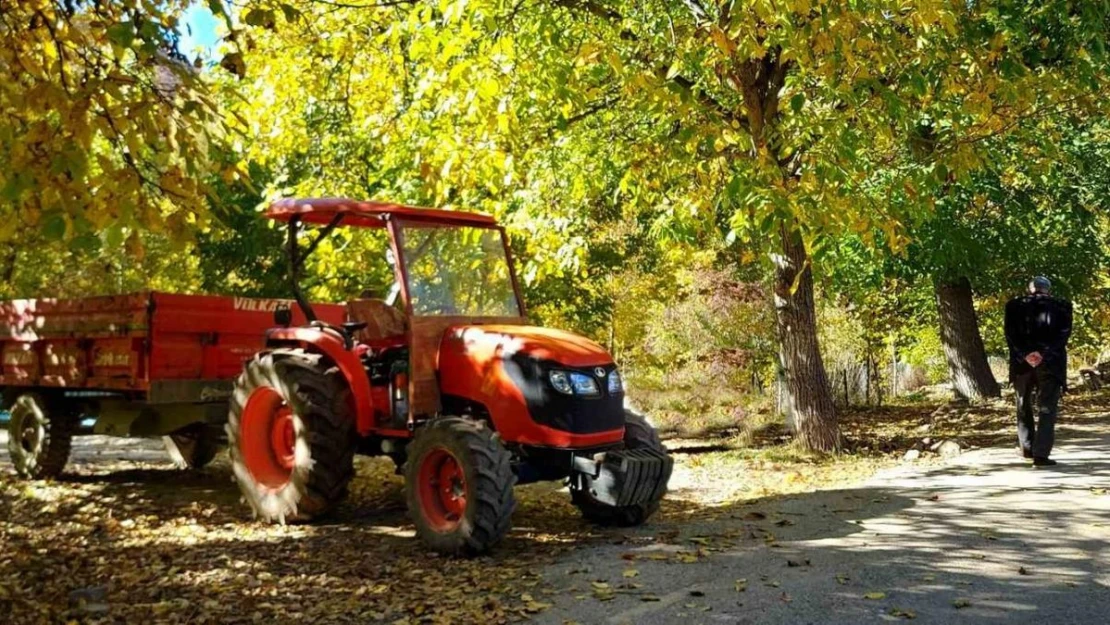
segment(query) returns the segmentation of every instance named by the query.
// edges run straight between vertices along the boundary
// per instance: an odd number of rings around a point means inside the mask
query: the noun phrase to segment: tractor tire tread
[[[514,492],[515,478],[511,464],[511,455],[500,442],[500,438],[483,422],[459,417],[442,417],[427,424],[417,435],[410,447],[406,469],[406,484],[410,514],[417,526],[419,534],[434,548],[458,555],[476,555],[486,552],[498,543],[508,531],[515,506]],[[418,469],[414,464],[421,456],[425,446],[443,444],[445,440],[461,442],[467,452],[468,458],[461,461],[472,466],[468,480],[474,501],[472,522],[468,532],[459,532],[444,540],[424,528],[418,507],[417,478]]]
[[[33,467],[29,469],[16,467],[17,474],[24,479],[52,479],[61,475],[68,461],[72,447],[72,439],[76,432],[79,422],[79,416],[77,408],[65,400],[58,398],[53,399],[34,394],[34,401],[38,402],[46,420],[44,427],[46,437],[42,444],[42,451]],[[9,423],[9,428],[14,427],[14,420]],[[9,431],[9,436],[14,436],[14,432]]]
[[[301,349],[276,349],[260,353],[249,363],[239,380],[232,398],[231,415],[228,425],[229,451],[240,488],[257,516],[266,521],[300,522],[320,517],[332,511],[346,497],[350,480],[354,474],[354,421],[348,407],[349,390],[339,370],[319,354],[308,353]],[[262,386],[270,386],[273,379],[280,379],[288,402],[297,404],[295,413],[307,430],[305,438],[311,453],[311,462],[303,477],[298,475],[299,468],[294,470],[294,476],[284,489],[295,489],[291,497],[261,499],[258,492],[258,485],[243,477],[248,474],[237,446],[239,418],[251,391]]]

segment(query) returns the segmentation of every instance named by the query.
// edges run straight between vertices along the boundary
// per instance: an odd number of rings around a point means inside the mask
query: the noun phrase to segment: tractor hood
[[[472,325],[470,326],[457,326],[454,330],[468,341],[481,337],[480,342],[495,342],[502,357],[509,357],[515,354],[526,355],[535,359],[553,362],[572,367],[582,367],[612,364],[613,359],[605,349],[590,339],[565,331],[532,326],[504,325]]]
[[[448,414],[478,407],[489,414],[495,428],[504,441],[535,446],[568,449],[587,449],[620,443],[624,434],[623,388],[611,386],[617,368],[611,356],[597,343],[570,332],[510,324],[469,324],[452,326],[441,341],[438,365],[440,389]],[[555,388],[550,376],[557,369],[565,375],[591,378],[598,386],[594,394]]]

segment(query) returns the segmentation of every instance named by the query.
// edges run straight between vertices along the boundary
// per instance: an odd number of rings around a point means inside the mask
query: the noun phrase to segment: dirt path
[[[569,587],[536,621],[540,623],[758,623],[762,625],[817,623],[881,623],[911,618],[920,623],[1110,623],[1110,414],[1091,412],[1065,416],[1056,453],[1060,466],[1034,469],[1010,449],[978,449],[939,466],[908,465],[882,471],[856,488],[816,492],[722,509],[720,519],[674,525],[679,534],[665,543],[633,534],[626,543],[577,552],[573,562],[560,562],[543,573],[550,580],[562,575]],[[713,546],[739,533],[741,542],[713,550]],[[679,485],[677,495],[697,484]]]
[[[350,498],[331,520],[307,526],[280,527],[250,522],[222,457],[202,473],[173,471],[159,441],[79,438],[66,476],[56,482],[21,482],[10,474],[4,437],[0,432],[0,610],[5,622],[170,623],[501,623],[531,619],[544,624],[761,623],[879,623],[913,617],[921,623],[1110,623],[1110,465],[1110,417],[1105,396],[1066,403],[1056,469],[1034,470],[1007,449],[975,450],[945,464],[909,464],[873,474],[874,460],[846,458],[830,463],[805,462],[774,449],[722,451],[680,443],[671,494],[650,524],[633,530],[600,530],[583,522],[558,484],[520,486],[513,531],[492,555],[460,561],[428,553],[414,539],[404,509],[401,481],[389,461],[360,459]]]

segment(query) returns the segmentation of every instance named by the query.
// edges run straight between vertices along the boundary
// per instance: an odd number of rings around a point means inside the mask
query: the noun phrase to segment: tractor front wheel
[[[456,417],[447,417],[435,420],[419,430],[408,448],[405,469],[407,504],[419,538],[432,549],[438,552],[460,555],[475,555],[487,551],[499,542],[508,531],[515,505],[513,487],[515,483],[510,454],[501,443],[499,437],[482,422]]]
[[[231,401],[227,430],[229,455],[234,475],[246,500],[257,516],[267,521],[287,522],[308,520],[328,513],[346,496],[348,484],[353,475],[355,432],[349,390],[340,372],[321,356],[297,349],[262,352],[249,362],[237,382]]]
[[[62,402],[48,404],[40,394],[26,393],[17,397],[9,408],[8,443],[10,457],[19,476],[31,479],[55,478],[61,474],[68,460],[73,435],[79,421],[79,416],[74,408]]]
[[[572,488],[571,492],[572,502],[581,512],[586,519],[599,525],[626,527],[641,525],[656,512],[665,493],[665,489],[661,489],[656,498],[643,503],[625,506],[613,506],[597,501],[588,491]],[[647,448],[667,453],[655,429],[643,416],[626,410],[625,415],[625,432],[624,441],[626,449],[640,449]]]

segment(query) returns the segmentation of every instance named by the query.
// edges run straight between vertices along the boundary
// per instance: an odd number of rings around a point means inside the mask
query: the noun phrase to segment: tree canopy
[[[1093,297],[1107,289],[1105,186],[1108,3],[920,0],[703,0],[627,2],[620,0],[476,0],[410,1],[250,0],[239,4],[207,3],[224,24],[219,58],[191,60],[180,51],[183,3],[40,2],[19,3],[0,15],[0,63],[11,77],[0,89],[0,211],[0,237],[12,250],[0,260],[10,295],[74,287],[58,282],[65,267],[37,260],[38,248],[71,254],[94,290],[149,285],[266,295],[285,293],[280,234],[257,216],[256,207],[280,196],[345,195],[491,212],[508,225],[531,309],[543,320],[587,331],[644,368],[644,379],[664,380],[663,363],[727,362],[758,377],[778,377],[804,445],[825,450],[838,446],[836,412],[822,357],[846,331],[865,343],[870,377],[887,342],[938,346],[926,334],[946,331],[927,293],[935,286],[967,282],[989,328],[999,304],[1033,273],[1050,273],[1073,298]],[[308,269],[308,291],[313,298],[340,300],[389,282],[382,241],[364,233],[344,233],[321,247]],[[1092,342],[1105,335],[1098,305],[1081,305]],[[176,256],[190,258],[173,272],[166,261]]]
[[[200,71],[177,49],[181,31],[178,15],[184,3],[112,2],[34,0],[26,2],[6,2],[0,16],[0,65],[6,75],[0,86],[0,207],[0,242],[10,243],[29,229],[49,240],[72,240],[76,249],[92,250],[102,243],[115,248],[125,241],[137,251],[142,231],[167,232],[172,239],[187,238],[194,224],[206,217],[206,177],[220,166],[213,150],[223,138],[226,124],[222,112]]]

